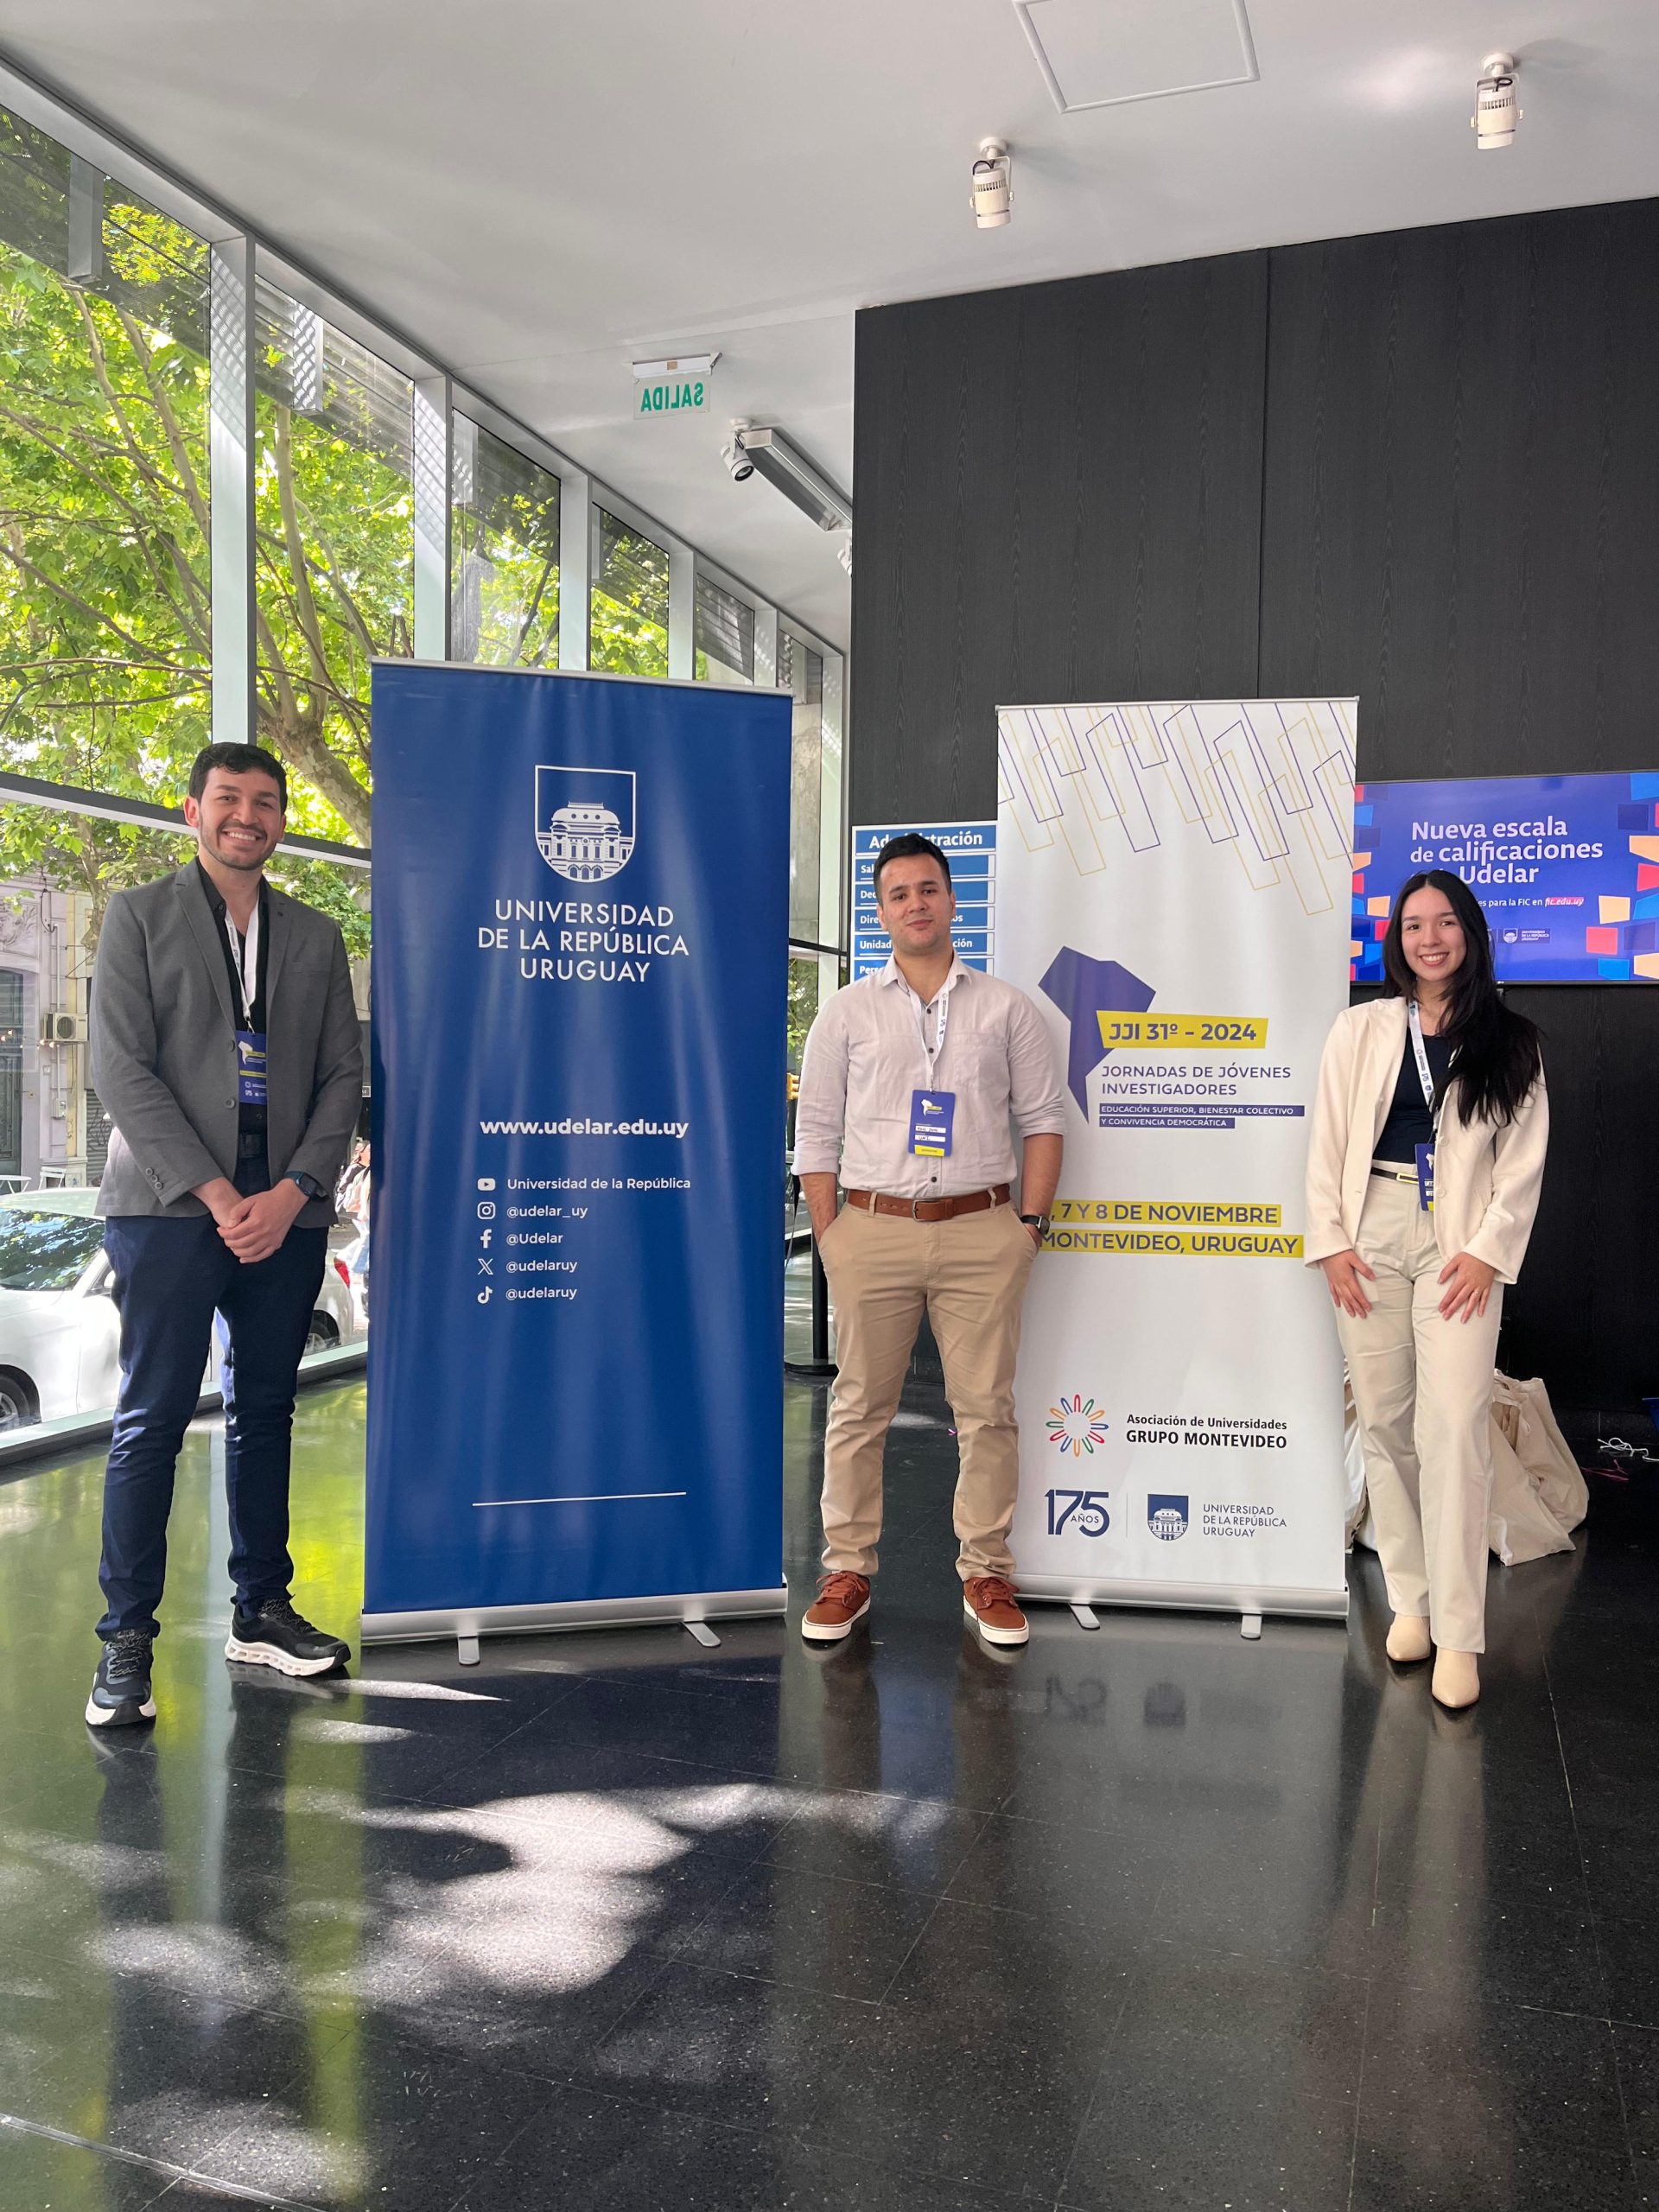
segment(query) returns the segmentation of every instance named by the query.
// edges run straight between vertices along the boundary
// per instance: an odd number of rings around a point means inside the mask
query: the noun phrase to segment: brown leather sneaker
[[[835,1642],[848,1637],[854,1624],[870,1610],[871,1586],[868,1579],[853,1572],[831,1573],[823,1579],[817,1599],[803,1618],[802,1632],[805,1639],[814,1642]]]
[[[988,1643],[997,1645],[1021,1645],[1028,1642],[1028,1623],[1016,1601],[1014,1589],[1006,1579],[999,1576],[982,1576],[969,1580],[963,1584],[964,1611],[968,1619],[976,1625]]]

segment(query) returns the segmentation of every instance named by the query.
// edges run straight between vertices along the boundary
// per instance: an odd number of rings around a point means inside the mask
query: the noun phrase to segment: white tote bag
[[[1494,1479],[1488,1528],[1489,1548],[1504,1565],[1511,1566],[1573,1548],[1570,1532],[1582,1522],[1587,1510],[1587,1484],[1554,1420],[1541,1380],[1516,1381],[1498,1372],[1495,1374],[1491,1421],[1491,1446]],[[1374,1550],[1376,1547],[1366,1496],[1363,1457],[1351,1393],[1346,1395],[1345,1478],[1348,1538]]]

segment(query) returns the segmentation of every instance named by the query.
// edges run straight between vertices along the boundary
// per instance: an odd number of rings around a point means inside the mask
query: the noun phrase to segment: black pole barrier
[[[804,1377],[832,1377],[837,1371],[836,1363],[829,1357],[829,1304],[827,1282],[814,1235],[810,1243],[810,1358],[804,1362],[784,1360],[785,1372]],[[798,1219],[800,1199],[799,1179],[792,1179],[794,1219]]]
[[[815,1236],[812,1246],[811,1264],[811,1348],[814,1367],[829,1373],[835,1373],[835,1364],[829,1357],[829,1325],[830,1317],[827,1278],[821,1262]]]

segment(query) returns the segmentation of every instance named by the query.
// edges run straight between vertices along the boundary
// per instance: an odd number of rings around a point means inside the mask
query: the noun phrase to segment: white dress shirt
[[[892,957],[881,970],[840,990],[821,1008],[807,1039],[800,1077],[794,1172],[837,1173],[842,1185],[912,1198],[956,1196],[1014,1181],[1018,1170],[1014,1136],[1065,1133],[1064,1095],[1046,1026],[1027,995],[1005,981],[966,968],[956,959],[938,995],[925,1006]],[[927,1088],[956,1095],[951,1153],[941,1160],[910,1153],[912,1092]]]

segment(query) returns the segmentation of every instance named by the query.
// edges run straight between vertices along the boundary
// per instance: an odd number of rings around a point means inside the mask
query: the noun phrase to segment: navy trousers
[[[275,1255],[247,1266],[228,1250],[210,1216],[195,1219],[111,1217],[105,1236],[120,1322],[121,1386],[105,1478],[100,1580],[107,1607],[97,1630],[102,1638],[135,1628],[155,1636],[165,1574],[166,1538],[178,1453],[202,1388],[216,1313],[223,1315],[230,1340],[224,1366],[226,1456],[231,1540],[230,1573],[238,1603],[251,1607],[288,1592],[293,1572],[288,1543],[292,1420],[298,1370],[326,1263],[327,1230],[293,1227]],[[264,1157],[242,1164],[234,1180],[245,1197],[270,1187]]]

